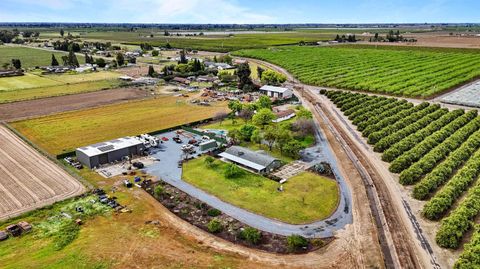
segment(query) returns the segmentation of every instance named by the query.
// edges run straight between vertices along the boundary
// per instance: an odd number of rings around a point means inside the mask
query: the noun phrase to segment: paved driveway
[[[305,225],[294,225],[285,223],[262,216],[248,211],[223,201],[214,196],[209,194],[182,180],[181,173],[181,168],[178,168],[178,161],[182,159],[181,144],[177,144],[170,139],[176,135],[173,132],[162,135],[168,137],[170,141],[165,142],[159,150],[152,156],[161,160],[146,168],[147,172],[159,178],[194,197],[204,202],[230,216],[250,226],[263,231],[286,236],[296,234],[309,238],[331,237],[335,231],[342,229],[348,224],[352,223],[351,202],[351,197],[350,192],[334,161],[331,151],[326,141],[320,133],[317,134],[317,139],[319,143],[315,146],[306,150],[301,154],[304,156],[303,161],[311,163],[317,163],[323,161],[329,162],[336,176],[340,189],[341,195],[338,208],[330,217],[324,220]],[[183,139],[185,143],[189,140]]]

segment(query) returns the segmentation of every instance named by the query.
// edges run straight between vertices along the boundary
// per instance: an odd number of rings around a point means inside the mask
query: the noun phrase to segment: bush
[[[229,163],[225,168],[224,174],[226,178],[235,178],[240,176],[243,174],[243,170],[236,165],[232,163]]]
[[[223,226],[219,220],[217,219],[213,219],[208,223],[207,227],[209,232],[214,233],[218,233],[222,231],[223,230]]]
[[[154,190],[154,195],[156,198],[160,198],[161,196],[164,192],[164,187],[161,185],[157,185]]]
[[[61,250],[67,246],[75,240],[78,236],[80,229],[78,225],[73,221],[70,221],[62,227],[62,228],[58,233],[54,235],[53,239],[54,239],[55,250],[57,250],[57,251]]]
[[[219,216],[222,212],[220,210],[213,208],[211,209],[209,209],[207,213],[209,215],[207,216],[215,217]]]
[[[295,251],[306,248],[308,245],[308,240],[305,238],[299,235],[291,235],[287,237],[287,243],[289,251]]]
[[[255,245],[259,243],[262,237],[261,232],[256,229],[251,227],[248,227],[246,228],[240,232],[240,237],[249,243]]]
[[[213,157],[209,156],[208,155],[204,161],[207,166],[211,168],[212,166],[213,168],[214,164],[215,159]]]

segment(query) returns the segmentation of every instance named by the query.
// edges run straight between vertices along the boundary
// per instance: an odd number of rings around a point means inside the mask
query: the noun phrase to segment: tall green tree
[[[263,130],[267,124],[268,125],[275,119],[275,115],[270,109],[264,108],[262,109],[261,109],[253,116],[252,120],[255,125],[260,126]]]
[[[236,72],[239,79],[238,88],[246,92],[249,92],[253,90],[253,83],[250,77],[251,73],[250,67],[248,63],[243,63],[239,65],[238,66]]]
[[[148,72],[148,76],[153,77],[154,77],[156,73],[153,66],[151,65],[149,65]]]
[[[77,58],[76,55],[73,50],[70,50],[68,56],[68,65],[71,66],[78,67],[80,66]]]
[[[12,66],[16,69],[21,69],[22,65],[20,59],[12,59],[11,62]]]
[[[64,37],[64,29],[60,29],[60,36],[63,37]]]
[[[58,66],[59,64],[54,54],[52,54],[51,62],[51,66]]]
[[[123,66],[125,63],[125,59],[123,53],[119,52],[118,54],[117,52],[116,59],[117,63],[119,66]]]

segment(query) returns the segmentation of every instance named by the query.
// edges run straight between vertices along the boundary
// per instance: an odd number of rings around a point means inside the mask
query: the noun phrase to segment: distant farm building
[[[281,166],[281,161],[265,153],[261,152],[256,152],[251,150],[247,148],[236,146],[232,146],[218,156],[222,157],[225,160],[234,163],[250,170],[257,173],[261,174],[265,174],[271,172],[277,168]]]
[[[0,70],[0,77],[9,77],[18,76],[22,76],[24,75],[23,70],[19,70],[21,69],[17,70]]]
[[[108,141],[95,144],[75,149],[77,158],[81,163],[90,168],[98,167],[101,165],[111,163],[116,161],[120,161],[126,157],[131,157],[140,155],[145,149],[144,143],[138,139],[134,137],[126,137]]]
[[[274,122],[281,122],[292,118],[296,115],[294,110],[290,109],[286,109],[288,110],[284,110],[276,112],[275,111],[276,119],[272,121]]]
[[[176,77],[172,79],[174,80],[172,81],[186,85],[188,85],[192,82],[190,80],[185,78],[180,77]]]
[[[282,99],[288,99],[292,97],[293,95],[292,89],[291,91],[290,89],[283,87],[279,87],[267,85],[264,86],[259,89],[260,93],[261,93],[273,98]]]

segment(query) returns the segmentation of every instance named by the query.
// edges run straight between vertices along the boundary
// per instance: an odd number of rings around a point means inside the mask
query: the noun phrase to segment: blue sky
[[[284,0],[134,0],[0,0],[0,22],[109,22],[168,23],[373,23],[388,22],[392,23],[455,22],[480,22],[480,1],[476,0],[348,0],[341,1],[307,0],[288,1]]]

